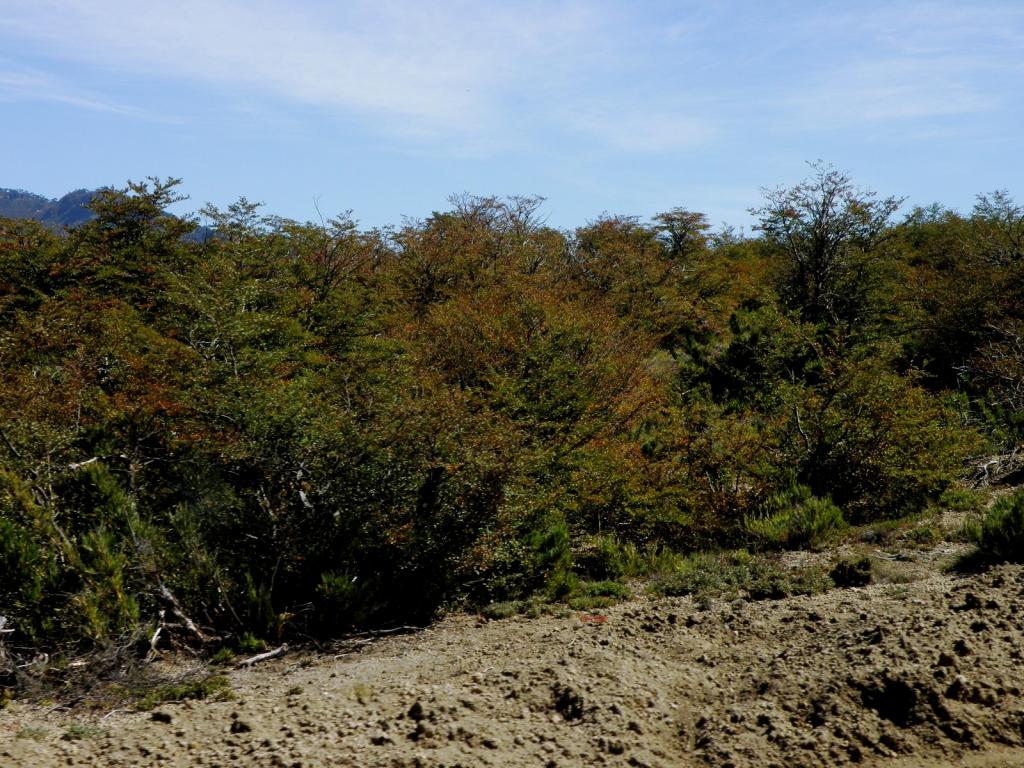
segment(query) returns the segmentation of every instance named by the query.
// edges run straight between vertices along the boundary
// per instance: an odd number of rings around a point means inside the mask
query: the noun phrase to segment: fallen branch
[[[410,625],[404,625],[391,628],[378,630],[371,630],[355,633],[353,637],[376,637],[397,634],[410,634],[424,630],[427,627]]]
[[[276,649],[256,655],[237,663],[237,667],[248,667],[267,660],[279,657],[288,651],[289,645],[286,642]]]

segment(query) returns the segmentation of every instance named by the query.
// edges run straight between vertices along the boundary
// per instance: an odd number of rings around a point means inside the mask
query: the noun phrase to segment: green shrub
[[[685,556],[667,546],[653,542],[647,544],[645,548],[641,550],[637,545],[628,541],[622,548],[623,563],[624,567],[622,576],[626,578],[642,578],[670,572],[678,569]]]
[[[9,520],[0,517],[0,603],[17,628],[30,636],[35,634],[43,618],[36,611],[42,601],[47,587],[51,585],[53,574],[53,564],[47,554],[24,528]]]
[[[985,493],[975,490],[959,488],[949,488],[941,494],[938,500],[940,506],[955,512],[978,513],[983,509],[986,497]]]
[[[588,610],[607,607],[630,596],[630,591],[626,586],[618,582],[610,580],[604,580],[595,582],[580,582],[572,592],[565,599],[568,606],[574,610]]]
[[[203,679],[159,687],[146,693],[136,704],[136,709],[147,711],[163,703],[208,699],[216,701],[232,700],[234,696],[226,677],[219,675],[213,675]]]
[[[761,516],[745,518],[745,530],[760,544],[772,548],[798,548],[806,546],[817,546],[846,527],[842,512],[830,499],[813,496],[805,486],[797,486],[793,491],[777,496],[766,505],[768,512]]]
[[[235,651],[230,648],[225,646],[218,649],[210,658],[210,663],[214,665],[224,665],[232,663],[236,657]]]
[[[790,444],[797,452],[792,462],[800,466],[800,478],[820,496],[827,496],[839,503],[851,522],[867,522],[883,518],[895,518],[919,512],[929,500],[946,489],[956,478],[966,460],[980,445],[978,434],[958,424],[956,414],[917,383],[918,376],[912,371],[902,376],[887,370],[882,358],[840,360],[821,388],[804,392],[804,401],[794,413],[803,413],[800,423],[794,414],[792,428],[795,438]]]
[[[370,612],[371,607],[362,583],[350,573],[330,571],[322,574],[320,583],[317,588],[317,608],[321,618],[321,625],[325,628],[335,630],[356,626],[364,622]]]
[[[610,580],[603,580],[595,582],[581,582],[577,589],[577,594],[581,596],[596,597],[608,597],[624,599],[630,597],[630,590],[624,585],[616,581]]]
[[[571,548],[571,540],[568,527],[563,519],[556,518],[544,529],[536,532],[530,536],[530,548],[532,553],[533,567],[541,576],[544,582],[546,592],[554,599],[564,598],[574,590],[578,582],[578,578],[572,571],[573,558]]]
[[[626,568],[626,559],[621,544],[614,536],[596,536],[586,542],[573,555],[574,569],[582,578],[601,580],[622,578]]]
[[[550,605],[544,603],[541,598],[536,596],[523,600],[507,601],[491,603],[483,607],[480,612],[483,617],[493,620],[505,619],[520,615],[530,618],[537,618],[545,612],[550,612]]]
[[[27,726],[18,730],[15,734],[15,738],[20,739],[25,739],[42,742],[46,739],[48,732],[45,728],[29,726]]]
[[[252,633],[247,631],[242,633],[238,640],[238,650],[243,653],[258,653],[266,651],[268,646],[266,642]]]
[[[837,587],[851,587],[864,586],[871,583],[872,577],[872,565],[870,557],[862,557],[854,559],[842,559],[835,565],[830,573],[831,578]]]
[[[745,597],[752,599],[778,599],[794,595],[817,593],[829,589],[833,584],[821,570],[812,568],[797,570],[786,569],[770,558],[752,555],[742,550],[727,552],[711,552],[697,553],[686,558],[678,570],[655,579],[652,586],[655,592],[669,596],[692,595],[700,599],[714,597],[730,599]]]
[[[1024,562],[1024,488],[1010,495],[1003,497],[996,502],[982,520],[977,540],[980,552],[986,559],[998,562],[1006,561],[1013,562]]]

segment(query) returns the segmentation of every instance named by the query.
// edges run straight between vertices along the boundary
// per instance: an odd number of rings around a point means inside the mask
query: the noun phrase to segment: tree
[[[780,248],[790,262],[790,270],[784,288],[785,297],[800,311],[806,320],[837,325],[843,322],[855,324],[865,307],[870,281],[866,279],[880,247],[889,235],[891,218],[903,201],[894,197],[878,199],[875,192],[858,190],[847,175],[820,161],[811,165],[813,173],[810,178],[792,187],[765,190],[766,204],[749,211],[760,220],[758,228],[768,240]]]
[[[1024,261],[1024,206],[1017,205],[1006,190],[997,190],[989,194],[978,195],[972,218],[977,231],[976,237],[986,259],[991,263],[1002,266],[1010,265]]]
[[[708,232],[710,225],[705,214],[680,208],[674,208],[669,211],[653,216],[654,228],[659,238],[665,245],[671,258],[675,260],[686,260],[706,250],[708,246]]]

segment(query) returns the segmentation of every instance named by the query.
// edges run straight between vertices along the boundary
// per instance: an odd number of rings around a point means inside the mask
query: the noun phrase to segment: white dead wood
[[[164,628],[165,611],[161,610],[159,614],[160,622],[150,639],[149,644],[150,647],[145,659],[146,663],[151,662],[158,656],[157,646],[160,636]]]
[[[68,465],[68,469],[75,471],[89,465],[99,461],[99,457],[95,456],[85,461],[72,463]]]
[[[201,642],[206,643],[219,638],[211,637],[205,634],[184,612],[176,598],[170,591],[163,582],[160,582],[159,587],[160,594],[170,606],[173,614],[189,632],[196,636]]]
[[[289,647],[286,642],[277,648],[267,652],[256,655],[238,662],[237,667],[248,667],[264,661],[282,656],[287,652]]]

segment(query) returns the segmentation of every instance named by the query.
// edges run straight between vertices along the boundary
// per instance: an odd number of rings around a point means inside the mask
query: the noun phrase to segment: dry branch
[[[289,647],[286,642],[276,649],[250,657],[250,658],[238,662],[238,667],[246,667],[251,666],[266,660],[279,657],[286,653]]]
[[[161,597],[170,605],[172,613],[178,618],[182,626],[204,643],[220,639],[205,634],[184,612],[175,596],[170,591],[163,582],[159,582],[159,589]],[[162,622],[162,626],[171,626]]]

